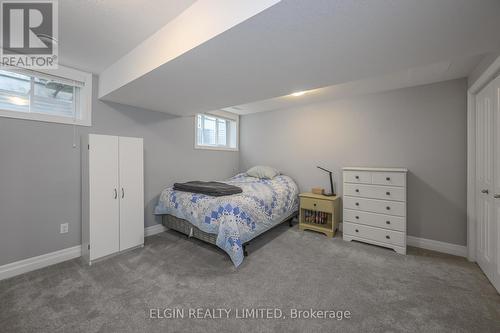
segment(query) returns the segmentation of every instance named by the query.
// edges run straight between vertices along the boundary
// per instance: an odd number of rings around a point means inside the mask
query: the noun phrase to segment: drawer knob
[[[386,239],[390,239],[390,236],[388,235],[386,235]]]
[[[359,203],[357,202],[354,204],[357,206],[359,206]]]
[[[315,207],[318,205],[315,203],[312,205]]]
[[[390,206],[387,206],[386,209],[389,210],[391,209]]]
[[[355,192],[359,193],[359,189],[356,189]]]
[[[389,196],[390,196],[390,192],[386,192],[386,195]]]
[[[354,231],[358,233],[360,231],[358,229],[354,229],[356,230]]]
[[[355,179],[359,180],[359,176],[355,176]]]
[[[390,181],[392,179],[390,177],[386,177],[386,181]]]
[[[356,219],[359,219],[359,216],[355,216]]]
[[[388,225],[392,223],[390,221],[386,221],[386,225],[387,223]]]

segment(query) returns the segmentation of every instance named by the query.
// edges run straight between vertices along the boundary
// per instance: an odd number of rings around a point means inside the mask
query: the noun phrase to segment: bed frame
[[[193,237],[200,240],[210,244],[216,245],[217,235],[204,232],[186,220],[178,218],[172,215],[167,214],[162,216],[162,224],[169,229],[171,229],[181,233],[189,237]],[[298,215],[298,211],[295,211],[279,223],[272,227],[270,230],[278,225],[280,225],[285,222],[289,222],[289,227],[293,226],[292,220]],[[248,256],[247,247],[250,243],[251,240],[243,244],[243,250],[244,256]],[[256,236],[259,237],[260,235]]]

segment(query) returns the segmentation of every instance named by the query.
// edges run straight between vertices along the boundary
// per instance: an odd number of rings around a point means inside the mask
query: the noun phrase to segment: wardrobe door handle
[[[116,187],[114,190],[114,199],[117,199],[118,193]]]
[[[122,189],[122,198],[124,198],[124,188],[122,187],[121,191]]]

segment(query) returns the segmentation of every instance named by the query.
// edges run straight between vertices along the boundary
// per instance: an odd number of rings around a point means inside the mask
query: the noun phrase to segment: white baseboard
[[[7,264],[0,267],[0,280],[6,279],[14,276],[52,265],[76,258],[81,256],[81,245],[76,246],[49,253],[34,257]]]
[[[167,230],[162,224],[155,224],[157,225],[150,226],[145,228],[145,237],[146,237],[158,234],[163,232]]]
[[[72,247],[30,258],[0,266],[0,280],[6,279],[18,275],[49,266],[79,257],[81,256],[81,245]],[[407,245],[435,251],[454,255],[458,256],[467,257],[467,247],[459,245],[432,240],[414,237],[412,236],[407,236]],[[159,224],[145,228],[145,237],[155,235],[163,232],[167,229],[163,225]],[[338,229],[342,230],[342,224],[340,224]]]
[[[415,237],[413,236],[407,236],[407,245],[420,248],[453,255],[458,256],[465,257],[467,258],[468,251],[466,246],[449,243],[433,240]],[[339,231],[342,231],[343,223],[339,223]]]
[[[465,246],[449,243],[433,240],[415,237],[413,236],[407,236],[407,245],[416,247],[435,251],[463,257],[467,257],[467,247]]]
[[[81,256],[81,244],[76,246],[72,247],[30,258],[18,261],[1,266],[0,267],[0,280],[6,279],[18,275],[49,266],[79,257]],[[158,224],[156,225],[145,228],[145,237],[154,235],[165,231],[166,229],[162,224]]]

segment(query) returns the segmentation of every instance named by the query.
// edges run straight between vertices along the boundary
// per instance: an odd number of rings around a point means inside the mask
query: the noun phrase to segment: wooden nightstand
[[[333,237],[338,228],[340,217],[340,199],[336,196],[327,196],[310,193],[303,193],[299,195],[300,199],[299,228],[301,230],[311,230],[323,233],[329,237]]]

